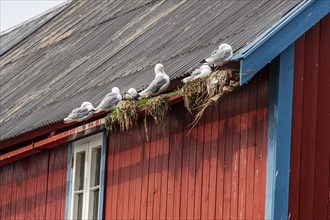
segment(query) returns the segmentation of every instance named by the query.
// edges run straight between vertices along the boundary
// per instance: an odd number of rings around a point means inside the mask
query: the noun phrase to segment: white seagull
[[[161,93],[166,90],[170,83],[170,79],[168,75],[166,74],[164,70],[164,66],[162,64],[158,63],[155,67],[155,78],[146,89],[139,93],[140,96],[143,97],[147,98],[148,97],[157,95]]]
[[[197,69],[192,72],[191,76],[187,77],[182,80],[183,83],[187,83],[188,82],[199,78],[203,78],[209,76],[212,72],[212,68],[211,70],[210,66],[206,65],[202,65],[201,67]]]
[[[83,102],[81,105],[81,107],[74,109],[72,111],[65,119],[64,117],[64,122],[67,123],[76,122],[80,122],[88,119],[93,115],[95,111],[93,106],[92,103],[88,102]]]
[[[103,111],[109,111],[114,107],[115,107],[118,102],[122,100],[122,95],[121,97],[120,91],[118,87],[113,87],[111,91],[111,93],[109,93],[105,96],[101,102],[95,109],[95,113]]]
[[[210,65],[212,64],[216,66],[221,66],[226,63],[230,61],[233,56],[233,54],[232,47],[229,45],[224,43],[220,45],[218,50],[213,51],[210,57],[202,61],[204,63],[206,63]]]
[[[131,88],[124,94],[124,99],[129,100],[133,100],[133,99],[137,100],[139,97],[139,95],[136,90],[137,89]]]

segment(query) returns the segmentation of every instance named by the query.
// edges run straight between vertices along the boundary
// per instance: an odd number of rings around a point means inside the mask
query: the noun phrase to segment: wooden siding
[[[328,15],[318,23],[304,35],[297,40],[295,45],[295,67],[293,99],[292,133],[290,186],[289,203],[289,215],[291,219],[330,219],[330,205],[329,201],[330,189],[329,173],[330,169],[330,131],[329,127],[330,123],[330,57],[329,53],[330,43],[330,15]]]
[[[64,219],[66,184],[67,154],[67,147],[60,147],[55,149],[43,152],[38,154],[18,161],[5,166],[0,167],[0,219]]]
[[[147,122],[148,126],[147,135],[142,121],[130,132],[116,132],[109,135],[108,143],[105,193],[104,218],[109,219],[205,219],[224,219],[233,218],[262,219],[264,215],[267,132],[268,80],[267,68],[253,80],[208,109],[196,127],[195,127],[188,136],[189,126],[193,119],[186,111],[181,103],[171,106],[168,122],[162,129],[149,118]]]

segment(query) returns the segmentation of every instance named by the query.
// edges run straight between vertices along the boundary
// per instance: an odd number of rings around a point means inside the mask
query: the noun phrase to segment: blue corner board
[[[100,181],[99,202],[98,219],[103,219],[103,210],[104,192],[105,179],[105,175],[106,169],[105,171],[106,159],[107,140],[107,131],[105,130],[103,130],[103,140],[102,144],[101,161],[101,170]]]
[[[292,44],[270,63],[269,87],[268,124],[267,160],[266,177],[266,187],[265,210],[265,219],[288,219],[289,185],[290,156],[291,136],[292,106],[293,86],[294,64],[294,44]]]
[[[69,143],[68,148],[68,154],[67,169],[66,186],[66,196],[65,215],[64,219],[68,219],[69,218],[68,214],[69,210],[70,198],[70,189],[71,183],[70,185],[71,175],[71,165],[72,149],[72,145],[73,144]]]
[[[234,59],[240,59],[240,84],[242,85],[252,78],[256,73],[269,63],[284,50],[301,36],[325,16],[329,13],[330,9],[329,0],[317,0],[315,1],[308,1],[301,3],[285,17],[273,26],[271,31],[269,30],[235,55]]]

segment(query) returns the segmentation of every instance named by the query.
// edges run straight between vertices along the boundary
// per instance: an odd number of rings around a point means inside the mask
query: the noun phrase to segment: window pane
[[[91,176],[90,187],[98,186],[100,182],[100,174],[101,156],[101,148],[93,148],[92,151],[92,159]]]
[[[84,186],[84,182],[85,168],[85,152],[81,152],[76,154],[76,164],[75,181],[75,185],[74,190],[76,191],[83,190]]]
[[[89,215],[88,219],[98,219],[98,212],[99,196],[99,189],[93,189],[95,190],[90,190],[89,208],[89,212],[88,217]]]
[[[75,194],[74,199],[75,200],[74,203],[74,217],[72,218],[77,219],[82,219],[82,215],[83,201],[83,194],[81,193],[79,194]]]
[[[98,210],[99,194],[99,190],[96,190],[92,192],[94,198],[93,199],[93,214],[92,218],[93,220],[98,218]]]

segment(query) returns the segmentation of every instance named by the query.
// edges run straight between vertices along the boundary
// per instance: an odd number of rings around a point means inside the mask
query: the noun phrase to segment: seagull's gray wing
[[[105,109],[113,107],[120,101],[117,97],[117,94],[115,93],[108,93],[101,102],[97,108],[100,109]]]
[[[77,118],[82,118],[87,116],[91,113],[90,112],[87,108],[83,108],[79,110],[76,114],[77,114]]]
[[[221,49],[223,50],[219,50],[213,55],[211,55],[211,59],[212,58],[216,61],[226,61],[232,57],[232,50],[228,49]]]
[[[151,91],[153,95],[154,94],[157,93],[164,84],[166,84],[166,78],[165,80],[164,76],[157,76],[151,83],[148,87],[147,90]]]
[[[211,53],[211,56],[217,55],[215,54],[219,51],[217,50],[215,50]]]
[[[82,118],[86,116],[88,116],[89,112],[89,110],[85,107],[80,107],[75,109],[69,114],[68,118],[73,119],[77,119]]]
[[[201,73],[201,69],[199,68],[197,69],[196,69],[192,72],[190,76],[187,77],[182,80],[183,83],[186,83],[192,80],[193,80],[193,78]]]

